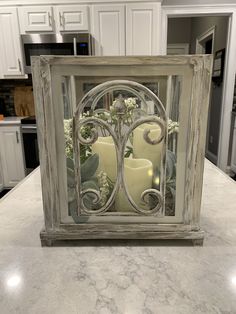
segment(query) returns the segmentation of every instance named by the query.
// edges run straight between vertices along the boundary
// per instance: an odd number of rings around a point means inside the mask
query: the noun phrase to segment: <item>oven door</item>
[[[25,64],[25,72],[27,73],[31,73],[31,56],[48,55],[72,55],[74,54],[74,50],[73,43],[39,43],[35,44],[24,44]]]
[[[33,169],[34,169],[39,166],[39,154],[37,136],[37,129],[36,125],[23,125],[21,126],[22,132],[23,143],[26,171],[28,175]]]

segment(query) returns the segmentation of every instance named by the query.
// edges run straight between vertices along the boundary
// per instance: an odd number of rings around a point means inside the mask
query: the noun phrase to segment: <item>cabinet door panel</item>
[[[89,30],[88,21],[88,6],[82,5],[72,5],[68,6],[58,6],[57,9],[57,18],[59,22],[59,30],[62,31],[78,31],[82,30],[86,31]]]
[[[22,55],[20,37],[17,13],[16,8],[0,8],[0,51],[2,67],[2,72],[3,76],[17,76],[23,74],[22,67]]]
[[[27,7],[22,7],[18,9],[19,11],[20,20],[21,26],[21,33],[40,31],[38,32],[45,31],[53,31],[54,27],[53,18],[53,14],[52,7],[50,6],[31,6]]]
[[[103,56],[118,56],[125,55],[125,9],[124,5],[95,5],[93,9],[94,20],[94,24],[93,28],[94,30],[95,46],[95,51],[96,55]]]
[[[16,185],[19,181],[23,179],[25,175],[24,166],[24,162],[22,150],[22,145],[20,133],[20,127],[0,127],[0,144],[1,149],[0,149],[2,164],[4,183],[4,187],[12,187]]]
[[[126,9],[127,9],[126,18],[126,55],[155,55],[159,53],[159,46],[158,48],[160,25],[160,21],[161,17],[160,12],[160,3],[146,3],[144,4],[140,3],[135,4],[127,4]]]
[[[0,191],[2,191],[4,187],[3,180],[3,173],[2,166],[1,155],[0,157]]]

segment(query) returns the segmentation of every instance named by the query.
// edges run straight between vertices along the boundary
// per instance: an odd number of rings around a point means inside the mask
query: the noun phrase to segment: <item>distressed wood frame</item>
[[[202,244],[204,233],[199,226],[204,162],[206,132],[212,64],[212,57],[208,55],[200,56],[171,56],[149,57],[64,57],[44,56],[32,58],[32,68],[38,130],[38,136],[40,152],[40,159],[45,227],[40,234],[42,245],[51,245],[54,240],[87,239],[103,239],[107,238],[124,239],[192,239],[197,244]],[[126,223],[102,223],[95,222],[79,224],[69,223],[61,223],[61,217],[59,198],[59,176],[57,164],[58,153],[56,139],[56,122],[53,109],[53,92],[54,68],[59,67],[66,69],[73,69],[71,75],[75,75],[77,66],[83,65],[89,67],[100,66],[100,72],[108,66],[113,66],[115,70],[121,66],[135,66],[139,72],[144,66],[149,66],[151,71],[157,71],[157,75],[182,75],[191,95],[189,104],[191,113],[188,118],[188,129],[186,133],[188,137],[188,145],[186,153],[186,160],[184,166],[186,170],[184,192],[184,204],[182,212],[182,220],[178,223],[163,223],[159,222],[153,223],[138,222]]]

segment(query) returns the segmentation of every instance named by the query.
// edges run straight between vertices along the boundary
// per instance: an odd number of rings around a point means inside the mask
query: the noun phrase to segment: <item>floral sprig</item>
[[[65,149],[66,157],[73,159],[73,145],[72,128],[72,119],[67,119],[69,120],[64,120],[64,127],[65,145]]]
[[[173,133],[178,133],[179,131],[179,123],[171,120],[172,119],[168,119],[168,133],[169,135]]]
[[[73,159],[73,137],[72,132],[73,134],[72,127],[72,119],[65,119],[64,122],[64,126],[65,146],[65,153],[67,158]],[[80,159],[82,164],[91,154],[91,147],[90,145],[86,145],[80,144]],[[83,125],[80,129],[81,136],[85,139],[89,138],[91,134],[91,126],[87,125]],[[84,112],[83,117],[88,117],[90,113],[85,113]]]
[[[107,175],[106,172],[102,171],[100,171],[97,176],[98,180],[98,182],[100,193],[101,200],[100,201],[100,205],[102,206],[106,203],[109,196],[110,196],[111,190],[113,187],[113,185],[111,181]]]
[[[138,108],[138,104],[136,102],[136,98],[130,97],[126,99],[124,99],[125,107],[125,112],[123,118],[123,119],[127,124],[131,124],[133,121],[133,117],[132,112],[133,110]],[[113,101],[113,103],[110,107],[111,120],[112,124],[116,124],[118,120],[118,118],[116,110],[114,106],[115,101]]]

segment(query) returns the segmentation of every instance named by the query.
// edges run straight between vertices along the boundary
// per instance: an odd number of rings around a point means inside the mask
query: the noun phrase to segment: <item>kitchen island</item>
[[[200,313],[236,313],[236,183],[207,160],[205,166],[201,221],[202,228],[205,232],[204,247],[193,247],[190,241],[145,241],[141,240],[129,241],[94,241],[61,243],[56,247],[41,247],[39,233],[43,225],[43,211],[39,168],[26,178],[14,189],[0,201],[0,281],[1,285],[0,296],[0,314],[34,314],[38,313],[49,314],[84,314],[89,313],[104,314],[115,313],[119,314],[130,313],[138,314],[165,313],[183,314]]]

